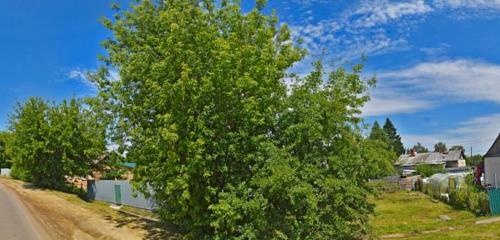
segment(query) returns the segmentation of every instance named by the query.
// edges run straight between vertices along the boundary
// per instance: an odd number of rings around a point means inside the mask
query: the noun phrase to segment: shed
[[[498,136],[484,157],[484,185],[493,187],[494,188],[498,188],[500,185],[500,134]]]

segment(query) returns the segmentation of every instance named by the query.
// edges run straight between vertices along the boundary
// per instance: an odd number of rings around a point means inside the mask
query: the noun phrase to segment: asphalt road
[[[43,235],[38,229],[40,229],[33,218],[16,195],[1,184],[0,185],[0,240],[21,240],[44,239]]]

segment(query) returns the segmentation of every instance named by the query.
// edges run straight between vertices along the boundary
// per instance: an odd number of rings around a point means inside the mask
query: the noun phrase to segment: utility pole
[[[470,157],[472,157],[472,145],[470,148]]]

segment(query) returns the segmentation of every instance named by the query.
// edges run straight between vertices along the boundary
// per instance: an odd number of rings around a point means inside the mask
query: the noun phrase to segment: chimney
[[[410,154],[413,158],[414,157],[418,154],[417,153],[415,149],[411,149]]]

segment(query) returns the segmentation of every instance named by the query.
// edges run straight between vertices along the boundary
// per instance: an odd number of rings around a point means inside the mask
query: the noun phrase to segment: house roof
[[[443,164],[449,161],[455,161],[464,159],[463,154],[461,150],[454,150],[447,153],[432,152],[430,153],[417,153],[416,156],[411,156],[411,154],[407,154],[401,155],[395,165],[410,166],[422,164]]]
[[[488,151],[485,156],[486,157],[500,157],[500,134],[499,134],[493,144]]]

